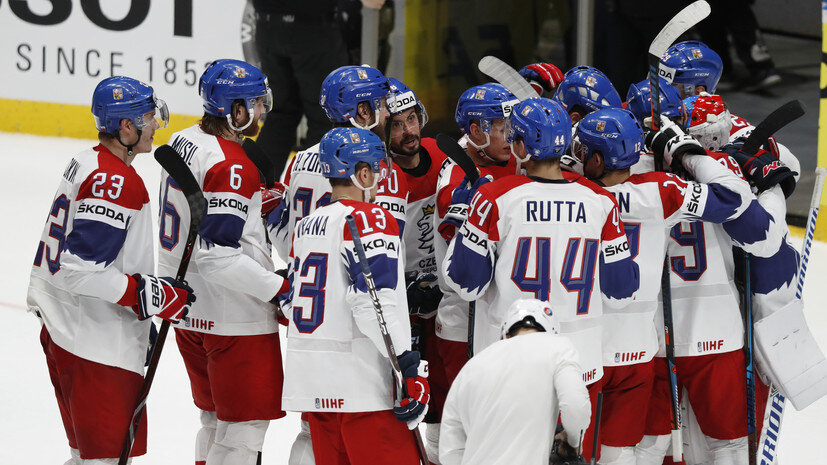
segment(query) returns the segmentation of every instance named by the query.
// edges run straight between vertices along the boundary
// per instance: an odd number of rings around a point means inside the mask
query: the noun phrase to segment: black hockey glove
[[[553,443],[552,450],[549,460],[549,465],[589,465],[582,455],[578,455],[576,450],[569,445],[566,440],[555,439]]]
[[[647,149],[653,153],[655,157],[663,160],[665,166],[669,166],[672,172],[678,174],[684,174],[685,172],[682,163],[683,156],[689,154],[705,155],[707,153],[700,144],[692,136],[685,133],[681,127],[666,117],[661,117],[661,128],[656,131],[651,129],[651,118],[646,118],[645,123],[646,128],[645,133],[645,142]]]
[[[742,143],[727,144],[719,150],[724,153],[730,155],[740,166],[744,175],[749,183],[759,193],[771,188],[776,185],[780,186],[784,194],[785,198],[790,196],[796,187],[795,177],[796,173],[792,171],[771,153],[762,149],[753,155],[748,154],[741,151]]]
[[[395,405],[393,409],[395,417],[398,421],[406,423],[410,430],[415,429],[425,416],[428,410],[428,403],[430,399],[430,390],[428,380],[428,362],[420,359],[420,354],[416,351],[406,351],[397,357],[403,377],[402,383],[403,387],[402,400]]]
[[[406,281],[408,305],[410,314],[420,316],[427,315],[437,310],[438,305],[443,295],[437,284],[437,277],[431,273],[420,273],[412,272],[409,277],[406,273]]]

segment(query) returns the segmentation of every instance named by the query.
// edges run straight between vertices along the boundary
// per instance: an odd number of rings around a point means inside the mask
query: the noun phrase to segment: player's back
[[[396,307],[382,306],[393,338],[410,338],[410,326],[402,329],[391,322],[408,321],[402,274],[402,261],[397,259],[399,242],[395,219],[381,206],[348,200],[336,202],[318,209],[298,222],[295,229],[291,257],[292,288],[290,298],[289,329],[283,398],[285,409],[298,411],[365,412],[392,408],[392,378],[388,359],[358,326],[351,300],[354,286],[350,272],[361,273],[347,243],[351,241],[346,222],[346,215],[362,216],[366,227],[360,232],[378,287],[382,286],[383,280],[395,278],[395,290],[391,290]],[[390,262],[398,267],[393,270],[386,268]],[[392,262],[383,259],[392,256]]]
[[[570,341],[563,337],[546,333],[533,333],[514,337],[496,342],[470,360],[461,370],[450,390],[443,419],[443,430],[449,435],[447,449],[463,449],[463,464],[534,463],[546,463],[555,429],[560,398],[558,388],[580,393],[580,404],[568,404],[572,416],[578,416],[584,427],[588,424],[589,402],[585,388],[575,375],[580,372],[575,350]],[[573,371],[567,379],[559,373],[566,367]],[[452,435],[459,423],[465,437]]]
[[[149,327],[148,322],[138,320],[132,312],[117,303],[126,289],[126,274],[154,272],[152,245],[152,220],[148,195],[143,181],[132,166],[128,166],[103,146],[99,145],[74,156],[67,165],[51,206],[38,246],[30,278],[27,300],[28,306],[37,311],[54,341],[62,348],[85,359],[142,373]]]
[[[173,134],[169,143],[187,163],[203,191],[208,206],[202,220],[187,275],[187,281],[199,297],[190,309],[188,321],[179,328],[225,335],[268,334],[278,329],[273,314],[272,306],[268,301],[278,292],[264,226],[261,216],[261,196],[259,192],[259,172],[239,144],[206,133],[197,125]],[[186,198],[166,172],[161,172],[161,211],[159,262],[159,270],[162,275],[175,275],[189,230],[190,214]],[[222,265],[238,266],[245,274],[222,273]]]

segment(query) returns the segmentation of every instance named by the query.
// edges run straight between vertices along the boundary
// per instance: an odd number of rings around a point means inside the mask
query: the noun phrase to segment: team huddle
[[[94,91],[92,103],[100,144],[71,158],[53,201],[32,270],[27,304],[42,321],[41,340],[75,464],[117,464],[143,381],[154,316],[172,323],[201,421],[195,444],[195,465],[251,465],[262,462],[262,447],[269,421],[300,411],[303,424],[291,450],[289,464],[503,464],[577,463],[596,457],[604,464],[660,465],[674,454],[671,368],[687,414],[681,419],[687,464],[746,464],[748,452],[748,410],[754,401],[759,433],[771,383],[796,403],[796,393],[812,392],[815,382],[789,364],[794,348],[758,342],[761,367],[751,403],[746,380],[744,301],[748,298],[756,319],[784,320],[789,334],[807,332],[795,284],[800,256],[789,241],[785,201],[795,188],[800,163],[784,145],[770,138],[756,152],[743,148],[753,125],[732,113],[715,90],[723,68],[717,53],[698,41],[674,44],[661,61],[675,73],[653,92],[648,79],[630,86],[624,103],[606,74],[582,65],[563,73],[549,63],[530,64],[520,71],[531,98],[496,83],[484,83],[463,91],[455,108],[461,140],[421,137],[429,115],[413,89],[369,66],[346,66],[332,71],[322,84],[319,103],[334,126],[316,145],[295,155],[281,183],[269,184],[240,143],[257,135],[260,120],[273,106],[267,79],[254,65],[226,58],[209,64],[198,82],[205,113],[200,123],[171,135],[169,145],[186,162],[206,202],[185,280],[173,279],[187,251],[191,213],[186,193],[166,171],[161,178],[158,276],[154,275],[152,220],[147,189],[130,163],[137,154],[150,152],[154,131],[168,124],[168,109],[148,85],[127,77],[105,78]],[[132,457],[146,453],[146,414],[130,444]],[[284,360],[278,324],[288,326]],[[658,99],[660,116],[653,116],[652,96]]]

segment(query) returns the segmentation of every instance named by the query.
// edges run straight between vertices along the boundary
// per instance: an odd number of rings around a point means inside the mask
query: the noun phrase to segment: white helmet
[[[553,314],[548,302],[544,302],[534,299],[521,299],[514,302],[507,310],[504,321],[501,328],[501,338],[505,339],[507,335],[514,325],[525,321],[524,325],[527,327],[533,327],[554,334],[559,334],[559,321]]]

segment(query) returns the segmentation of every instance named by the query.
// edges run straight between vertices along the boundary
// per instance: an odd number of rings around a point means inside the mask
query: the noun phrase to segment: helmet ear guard
[[[368,102],[375,116],[386,104],[388,109],[395,108],[395,97],[391,90],[388,79],[379,70],[365,65],[361,66],[343,66],[331,72],[322,83],[319,102],[328,118],[332,121],[338,123],[348,122],[355,127],[365,129],[371,129],[377,126],[380,121],[377,116],[372,123],[364,126],[355,121],[358,115],[358,107],[361,102]]]

